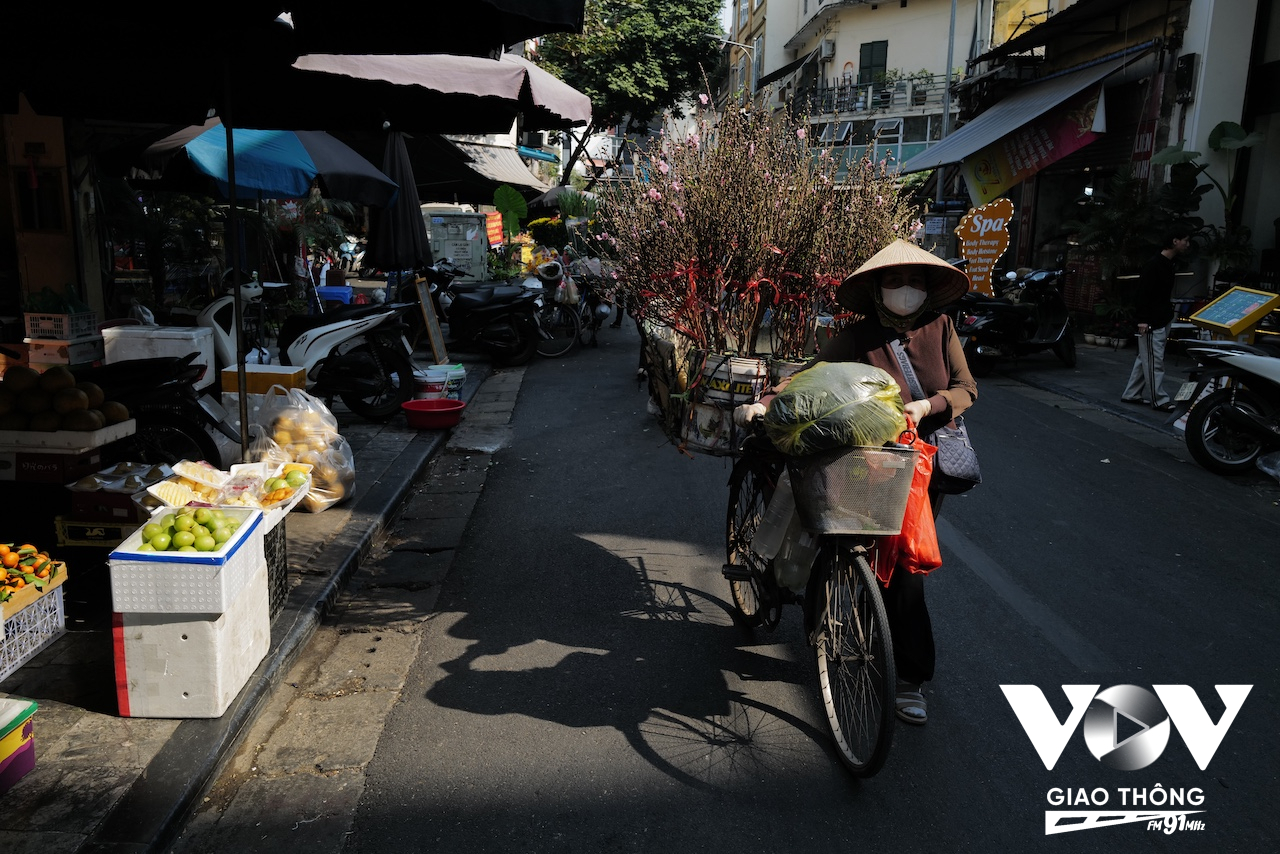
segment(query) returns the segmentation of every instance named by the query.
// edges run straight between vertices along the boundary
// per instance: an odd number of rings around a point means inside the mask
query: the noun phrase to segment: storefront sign
[[[974,206],[989,203],[1023,180],[1093,141],[1105,127],[1105,108],[1102,84],[1098,85],[1069,99],[1057,108],[1031,121],[992,144],[965,158],[962,164],[962,171]]]
[[[969,211],[961,220],[955,231],[960,243],[960,254],[967,261],[966,271],[971,283],[971,289],[991,296],[995,296],[991,280],[991,271],[997,261],[1008,247],[1010,240],[1008,227],[1014,213],[1013,203],[1007,199],[999,199],[993,202]]]
[[[486,227],[488,242],[490,246],[501,246],[504,242],[503,225],[503,221],[501,212],[486,212]]]

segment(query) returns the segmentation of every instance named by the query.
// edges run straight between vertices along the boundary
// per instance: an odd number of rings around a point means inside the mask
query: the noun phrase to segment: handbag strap
[[[919,400],[926,399],[913,368],[907,355],[901,339],[894,339],[890,345],[898,361],[903,374],[908,384],[913,400]]]

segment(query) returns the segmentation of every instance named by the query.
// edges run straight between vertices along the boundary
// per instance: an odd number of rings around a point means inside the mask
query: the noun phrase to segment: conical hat
[[[880,271],[890,267],[912,265],[927,267],[928,297],[926,308],[937,309],[956,301],[970,289],[970,283],[966,273],[934,255],[903,239],[898,239],[871,257],[843,282],[837,290],[836,299],[839,304],[855,313],[870,314],[876,310],[871,288],[878,286]]]

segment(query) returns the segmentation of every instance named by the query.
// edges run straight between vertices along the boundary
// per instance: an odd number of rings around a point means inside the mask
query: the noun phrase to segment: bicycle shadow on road
[[[606,548],[566,533],[550,540],[548,554],[573,555],[574,560],[556,559],[556,572],[526,560],[521,576],[504,582],[509,591],[495,608],[471,609],[453,624],[448,634],[468,643],[462,653],[440,665],[445,675],[428,689],[426,699],[440,706],[484,716],[520,714],[572,728],[608,727],[617,730],[646,762],[687,786],[720,788],[736,777],[755,779],[772,769],[798,765],[798,755],[830,750],[812,690],[795,691],[804,707],[792,711],[752,697],[751,682],[808,686],[808,670],[793,655],[781,658],[750,647],[788,641],[784,636],[753,640],[733,621],[729,604],[720,598],[670,578],[663,564],[686,556],[655,550],[688,547],[672,541],[634,540]],[[448,590],[441,598],[440,612],[448,612],[455,600]],[[517,605],[517,614],[506,611],[511,602]]]

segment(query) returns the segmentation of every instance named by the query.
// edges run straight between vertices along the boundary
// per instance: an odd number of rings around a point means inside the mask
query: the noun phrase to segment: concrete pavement
[[[415,630],[429,615],[495,451],[502,446],[523,370],[495,372],[479,364],[468,373],[466,418],[449,439],[443,431],[414,432],[400,421],[376,429],[353,423],[341,425],[356,450],[359,479],[355,501],[313,516],[294,514],[287,522],[291,589],[287,605],[273,625],[271,653],[226,715],[214,721],[126,720],[115,715],[111,650],[90,632],[72,632],[2,685],[0,691],[37,699],[37,769],[8,796],[13,808],[0,817],[0,846],[7,851],[186,851],[257,850],[280,841],[336,851],[363,786],[363,770],[419,645]],[[1079,365],[1069,370],[1048,353],[1003,366],[985,382],[1019,382],[1074,403],[1081,411],[1118,416],[1172,449],[1179,442],[1164,413],[1118,401],[1136,350],[1079,346]],[[1173,394],[1193,362],[1171,354],[1165,389]],[[313,806],[306,814],[280,809],[284,804]],[[188,820],[181,840],[171,838]]]

